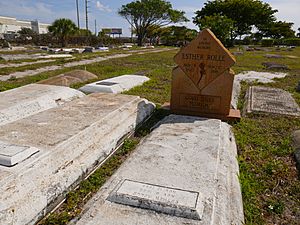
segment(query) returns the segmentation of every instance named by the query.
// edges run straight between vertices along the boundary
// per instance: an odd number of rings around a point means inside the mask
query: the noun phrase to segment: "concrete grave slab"
[[[68,58],[73,58],[73,55],[69,54],[51,54],[47,55],[43,55],[38,57],[38,58],[43,59],[53,59]]]
[[[79,90],[85,93],[95,93],[99,92],[108,93],[120,93],[124,91],[130,90],[132,88],[136,86],[142,85],[146,81],[150,80],[149,78],[145,76],[135,75],[124,75],[120,76],[95,82],[90,84],[88,84],[80,88]]]
[[[0,165],[7,166],[13,166],[22,161],[28,158],[39,151],[37,148],[25,146],[20,146],[12,144],[8,144],[0,141]]]
[[[72,71],[52,77],[48,79],[37,82],[40,84],[44,84],[62,86],[66,86],[68,87],[74,84],[79,83],[85,82],[89,80],[95,79],[99,78],[94,74],[84,70],[74,70]]]
[[[246,72],[240,73],[236,75],[235,75],[234,79],[232,95],[231,102],[232,107],[235,109],[237,109],[238,100],[240,93],[241,89],[241,85],[239,84],[243,81],[248,82],[270,83],[276,82],[272,79],[278,79],[286,77],[288,75],[285,73],[276,73],[262,72],[252,71],[248,71]]]
[[[300,116],[300,111],[299,107],[291,95],[291,94],[281,89],[272,88],[266,87],[253,86],[248,89],[246,96],[246,100],[245,105],[246,103],[244,114],[255,113],[274,114],[290,116]]]
[[[300,173],[300,130],[296,130],[298,131],[294,131],[292,137],[293,141],[292,145],[293,143],[293,147],[295,150],[295,154],[296,164],[299,171]]]
[[[283,55],[273,54],[267,54],[263,56],[266,58],[280,58],[278,59],[283,58],[285,57]]]
[[[34,115],[2,126],[0,130],[0,142],[21,146],[28,146],[39,149],[38,153],[12,167],[0,166],[0,224],[33,224],[56,206],[71,188],[75,186],[98,165],[106,159],[122,141],[124,137],[134,131],[137,125],[150,115],[154,108],[153,104],[144,99],[134,96],[107,94],[93,94],[68,103],[62,106],[44,111]]]
[[[265,66],[266,69],[270,69],[271,71],[271,69],[284,70],[289,70],[288,66],[284,64],[280,64],[275,62],[263,62],[262,65]]]
[[[21,87],[13,89],[8,91],[0,92],[0,126],[26,117],[48,109],[56,107],[65,103],[66,102],[85,96],[82,92],[70,88],[64,87],[53,86],[47,85],[32,84]]]
[[[237,151],[234,137],[231,131],[231,127],[227,124],[215,119],[208,119],[186,116],[170,115],[161,121],[148,137],[141,143],[130,157],[104,185],[83,209],[83,214],[71,224],[84,225],[114,225],[119,224],[128,225],[137,224],[141,225],[176,224],[202,225],[215,224],[233,224],[238,225],[244,223],[242,200],[238,174]]]

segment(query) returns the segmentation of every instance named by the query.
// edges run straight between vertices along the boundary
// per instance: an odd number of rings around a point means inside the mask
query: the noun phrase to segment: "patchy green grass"
[[[258,115],[252,115],[251,117],[243,118],[240,122],[233,125],[238,147],[238,157],[240,168],[240,180],[242,189],[245,219],[246,224],[299,224],[300,218],[300,187],[299,174],[296,168],[294,157],[294,151],[291,145],[291,135],[294,130],[300,129],[300,122],[299,118],[269,115],[260,116]],[[291,52],[248,52],[243,56],[238,56],[238,62],[235,68],[239,71],[248,70],[267,71],[261,67],[261,62],[276,62],[288,65],[290,69],[286,78],[281,79],[277,79],[275,83],[267,84],[259,84],[255,83],[255,85],[267,86],[284,89],[292,94],[298,104],[300,105],[300,93],[296,92],[296,88],[298,81],[300,81],[300,47]],[[265,59],[264,54],[277,54],[298,56],[299,59]],[[249,84],[243,83],[241,96],[239,106],[242,110],[244,96]]]
[[[8,75],[15,72],[20,72],[28,70],[35,70],[43,67],[57,65],[62,65],[66,63],[73,62],[90,59],[98,57],[103,57],[108,56],[114,54],[121,53],[121,51],[120,51],[114,50],[116,51],[106,52],[102,52],[82,54],[73,54],[74,58],[65,58],[57,59],[53,58],[54,62],[49,62],[43,63],[43,62],[30,65],[26,65],[17,67],[9,67],[1,68],[0,73],[0,75]],[[1,64],[13,63],[30,62],[37,62],[41,60],[46,60],[44,59],[21,59],[19,60],[15,60],[5,61]],[[50,59],[49,59],[47,60],[52,60]]]
[[[129,156],[131,154],[143,137],[150,133],[150,128],[154,126],[157,122],[164,118],[170,112],[160,109],[158,109],[148,121],[141,127],[137,130],[135,135],[124,142],[120,149],[87,179],[81,182],[77,189],[68,193],[64,202],[59,209],[38,223],[40,225],[64,225],[69,223],[72,219],[80,214],[83,206],[99,189],[113,174],[120,166]]]
[[[300,218],[300,183],[291,145],[291,133],[296,129],[300,129],[300,120],[292,117],[266,115],[262,116],[254,115],[250,117],[242,118],[240,122],[232,124],[235,134],[238,147],[238,157],[240,168],[240,179],[243,197],[246,224],[299,224]],[[126,94],[140,95],[160,105],[170,100],[171,76],[172,69],[175,65],[173,58],[177,50],[167,52],[142,55],[135,55],[120,59],[115,59],[85,66],[87,70],[97,75],[99,80],[125,74],[143,73],[152,79],[143,85],[126,92]],[[82,183],[78,189],[68,194],[67,199],[61,208],[40,224],[65,224],[80,212],[83,205],[101,186],[131,153],[140,139],[149,133],[149,126],[145,126],[136,136],[128,140],[122,148],[94,174],[86,181]],[[252,52],[247,52],[242,56],[237,56],[237,63],[233,68],[236,72],[240,72],[249,70],[266,71],[260,63],[264,62],[275,62],[287,64],[290,69],[286,78],[279,79],[274,83],[265,85],[284,89],[292,93],[298,104],[300,104],[300,94],[294,90],[300,78],[300,47],[291,52],[284,51],[278,52],[273,49],[269,52],[256,51]],[[75,69],[85,69],[81,66],[43,73],[36,76],[19,79],[15,81],[0,82],[0,91],[31,83]],[[276,54],[291,55],[299,57],[298,59],[268,59],[263,56],[267,54]],[[151,120],[151,126],[165,116],[166,112],[159,110]],[[243,97],[249,84],[243,84],[239,108],[243,108]],[[85,84],[78,84],[73,86],[77,88]],[[254,85],[263,85],[256,83]]]

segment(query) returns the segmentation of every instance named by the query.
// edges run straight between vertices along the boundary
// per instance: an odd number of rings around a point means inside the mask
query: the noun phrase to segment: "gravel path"
[[[58,65],[48,66],[40,68],[33,70],[28,70],[20,72],[16,72],[6,75],[4,75],[0,76],[0,81],[6,81],[10,79],[12,77],[16,78],[20,78],[39,74],[43,72],[58,70],[63,68],[76,67],[74,66],[86,65],[95,63],[112,59],[118,58],[122,58],[127,57],[133,55],[133,52],[126,52],[129,54],[117,54],[109,56],[103,57],[98,57],[91,59],[89,59],[78,61],[66,63],[63,65]],[[140,54],[155,53],[173,50],[174,49],[161,49],[157,50],[146,50],[135,52],[134,53]]]
[[[33,62],[28,62],[14,63],[4,64],[0,64],[0,68],[15,67],[19,67],[28,65],[32,65],[42,63],[54,62],[56,60],[41,60]]]

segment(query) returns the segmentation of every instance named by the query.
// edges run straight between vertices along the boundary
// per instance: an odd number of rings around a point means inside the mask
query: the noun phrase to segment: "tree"
[[[297,35],[300,39],[300,28],[298,28],[298,32]]]
[[[19,34],[27,37],[35,37],[33,36],[37,35],[37,33],[31,29],[29,28],[22,27],[21,30],[18,31]]]
[[[295,32],[296,31],[292,30],[292,25],[293,27],[294,23],[291,23],[280,21],[269,24],[268,26],[261,28],[261,33],[266,37],[270,37],[275,39],[286,38],[291,38],[295,37]]]
[[[93,35],[91,31],[90,30],[82,29],[77,29],[75,33],[73,33],[77,36],[92,36]]]
[[[38,35],[38,33],[37,33],[31,29],[29,28],[22,27],[21,30],[18,31],[19,36],[20,35],[19,39],[24,43],[27,44],[28,41],[33,39],[37,37]]]
[[[225,16],[233,21],[234,21],[234,31],[231,36],[231,42],[238,37],[246,34],[250,34],[253,27],[259,29],[275,21],[276,19],[274,15],[277,11],[272,9],[270,5],[259,0],[213,0],[207,2],[201,10],[197,11],[193,21],[196,25],[200,25],[202,19],[206,16],[212,16],[216,15]]]
[[[135,30],[137,35],[138,41],[138,45],[141,46],[148,32],[150,27],[156,25],[162,27],[172,23],[187,22],[188,20],[184,15],[184,11],[173,10],[171,3],[164,0],[140,0],[138,1],[134,1],[128,4],[122,6],[118,13],[118,14],[126,19],[132,26]]]
[[[68,44],[67,43],[68,37],[72,35],[76,32],[78,28],[77,27],[72,20],[64,18],[62,18],[54,21],[52,25],[48,27],[49,32],[51,33],[59,39],[63,48],[64,47]]]
[[[202,18],[198,20],[198,25],[201,31],[202,29],[208,28],[217,36],[220,41],[226,45],[233,45],[227,40],[232,40],[232,37],[235,30],[234,23],[234,21],[226,16],[224,16],[217,14],[215,14],[211,16],[205,16]]]
[[[168,45],[183,45],[187,42],[189,42],[196,38],[198,33],[196,30],[190,29],[184,26],[169,26],[171,27],[166,27],[161,34],[160,39],[161,37],[161,41]]]
[[[152,45],[160,43],[159,42],[160,37],[165,30],[165,29],[157,25],[151,25],[153,26],[149,26],[146,36],[150,41],[151,46]]]

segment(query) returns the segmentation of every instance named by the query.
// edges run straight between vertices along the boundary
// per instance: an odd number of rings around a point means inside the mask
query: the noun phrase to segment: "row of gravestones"
[[[217,120],[201,119],[199,117],[215,118],[225,120],[240,120],[240,111],[231,108],[231,100],[234,77],[234,73],[230,68],[236,61],[230,53],[209,30],[203,30],[199,36],[175,56],[175,61],[178,65],[173,71],[170,109],[174,114],[189,115],[187,116],[178,116],[172,115],[164,119],[144,142],[136,150],[134,155],[117,171],[104,188],[99,191],[76,224],[134,224],[185,224],[243,224],[243,213],[240,189],[237,176],[238,172],[238,167],[236,159],[236,146],[228,125]],[[282,90],[262,87],[252,87],[248,90],[245,113],[269,113],[299,116],[300,110],[290,94]],[[160,213],[154,215],[151,211]],[[147,212],[143,209],[152,210]]]
[[[175,62],[179,65],[173,71],[172,89],[170,109],[174,114],[183,114],[189,116],[171,115],[160,122],[149,137],[137,148],[135,152],[113,176],[96,195],[92,202],[85,210],[77,224],[211,224],[243,224],[243,211],[238,174],[237,151],[235,141],[229,125],[216,119],[229,120],[238,120],[241,112],[231,108],[231,95],[233,86],[234,74],[230,68],[235,63],[235,59],[210,30],[204,30],[199,36],[175,56]],[[5,168],[0,167],[1,201],[5,205],[0,210],[0,223],[5,224],[22,224],[37,220],[42,213],[51,210],[46,204],[58,199],[73,183],[90,170],[90,166],[105,159],[117,145],[120,139],[150,114],[154,106],[136,97],[100,95],[102,94],[83,97],[60,108],[42,112],[34,116],[5,125],[0,133],[0,140],[6,141],[3,145],[6,150],[22,151],[32,145],[38,153],[25,165],[21,163],[15,167]],[[266,112],[276,113],[280,107],[285,107],[292,99],[285,93],[253,86],[248,92],[249,112],[266,110],[266,104],[272,103]],[[292,116],[299,115],[299,111],[294,104],[289,105]],[[7,145],[7,141],[11,141],[15,145]],[[210,120],[199,117],[215,118]],[[281,113],[287,113],[284,108]]]

